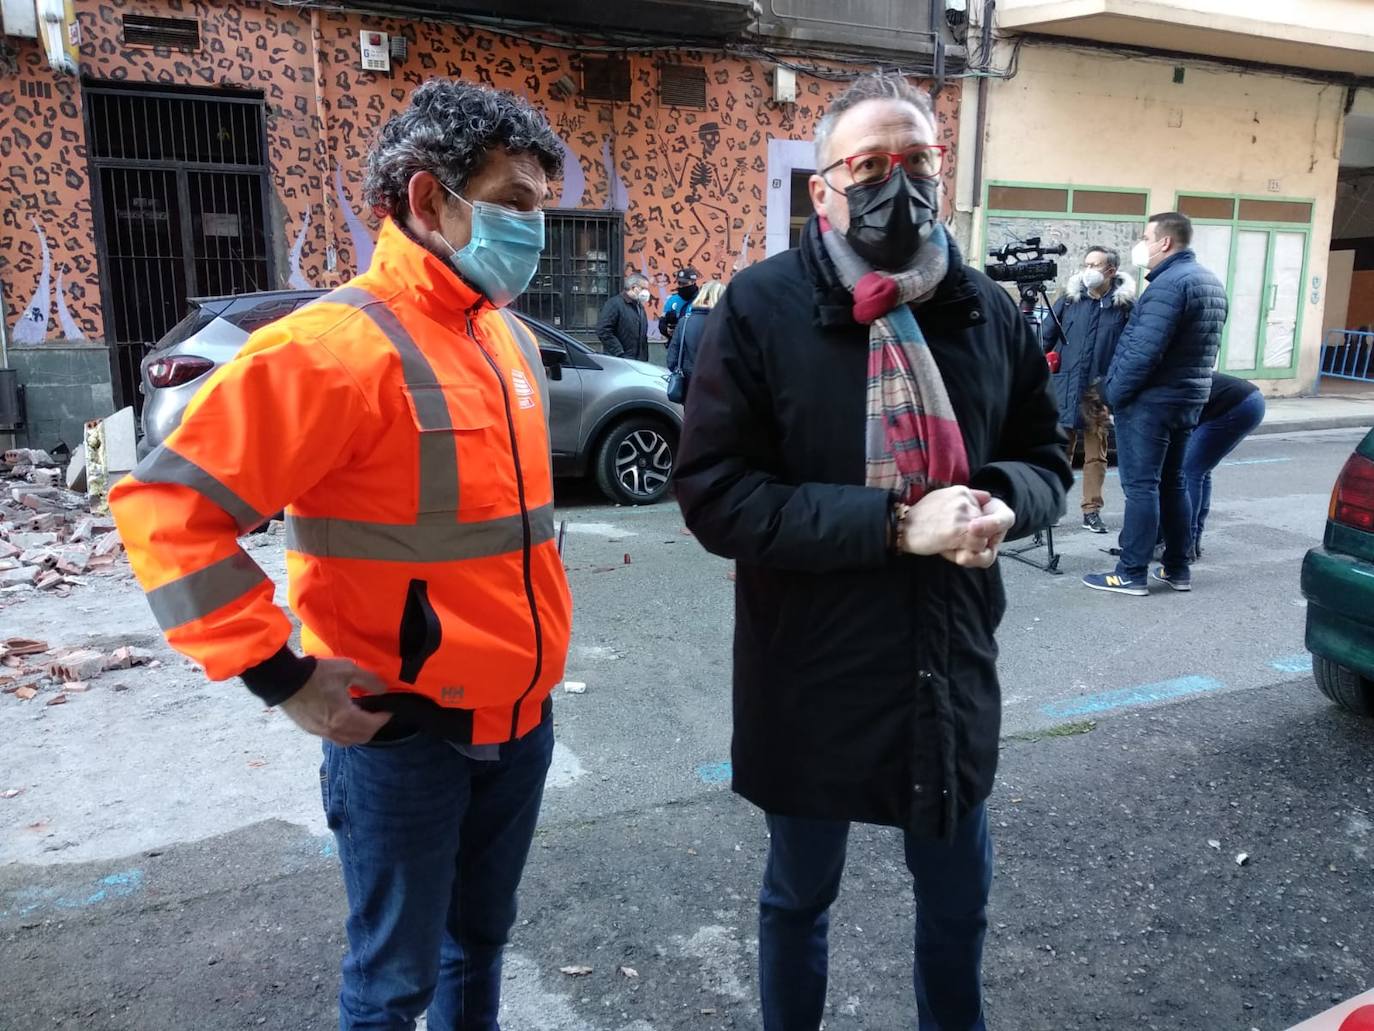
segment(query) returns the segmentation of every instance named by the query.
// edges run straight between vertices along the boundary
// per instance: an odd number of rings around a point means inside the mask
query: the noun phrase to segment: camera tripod
[[[1062,556],[1056,551],[1054,543],[1053,524],[1035,532],[1030,542],[1016,549],[1002,551],[1003,556],[1055,575],[1063,575],[1059,567]],[[1020,298],[1020,311],[1037,343],[1041,340],[1041,320],[1036,317],[1037,302],[1042,301],[1063,336],[1063,326],[1049,301],[1044,281],[1032,282],[1018,283]],[[1026,554],[1042,547],[1046,548],[1045,560],[1040,562]]]

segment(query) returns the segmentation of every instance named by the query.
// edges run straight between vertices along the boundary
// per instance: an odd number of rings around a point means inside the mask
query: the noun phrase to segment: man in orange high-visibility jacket
[[[386,217],[370,269],[349,283],[256,334],[198,393],[178,430],[111,492],[111,504],[134,567],[169,642],[218,679],[240,676],[257,696],[325,740],[321,777],[327,822],[336,835],[350,907],[339,1010],[342,1029],[410,1028],[426,1009],[431,1030],[497,1028],[501,958],[553,751],[550,689],[562,678],[570,632],[571,602],[553,534],[553,500],[544,375],[536,343],[505,306],[528,285],[541,251],[547,180],[560,172],[562,146],[540,114],[512,94],[436,79],[414,91],[407,108],[382,128],[367,159],[366,196]],[[285,506],[290,604],[302,623],[303,658],[291,649],[288,617],[273,604],[273,585],[237,543],[239,536]]]

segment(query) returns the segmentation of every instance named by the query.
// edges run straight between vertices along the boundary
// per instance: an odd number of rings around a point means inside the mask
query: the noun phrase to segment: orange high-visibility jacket
[[[370,269],[346,285],[253,334],[237,358],[218,369],[188,407],[182,425],[110,492],[110,503],[133,568],[169,641],[217,680],[303,661],[284,651],[292,628],[273,600],[273,583],[238,544],[239,536],[285,507],[289,603],[303,625],[302,644],[309,655],[347,658],[387,680],[389,694],[365,701],[457,741],[489,745],[521,736],[539,724],[552,688],[562,678],[570,634],[571,599],[554,539],[553,496],[543,367],[535,340],[513,315],[496,309],[390,220],[384,225]]]

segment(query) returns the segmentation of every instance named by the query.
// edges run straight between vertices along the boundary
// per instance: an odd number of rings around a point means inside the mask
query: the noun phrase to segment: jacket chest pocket
[[[419,516],[460,513],[500,506],[502,486],[509,476],[502,476],[502,461],[508,461],[509,441],[483,388],[470,384],[435,384],[408,385],[404,395],[417,438],[416,511]]]

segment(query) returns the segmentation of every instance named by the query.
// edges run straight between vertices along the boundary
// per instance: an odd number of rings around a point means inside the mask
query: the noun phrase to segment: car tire
[[[1313,673],[1319,689],[1330,699],[1342,708],[1361,716],[1374,717],[1374,682],[1328,659],[1313,655]]]
[[[654,504],[667,494],[676,459],[677,443],[675,434],[671,433],[662,421],[648,415],[633,415],[615,425],[602,441],[595,458],[595,479],[601,491],[615,504],[636,506]]]

